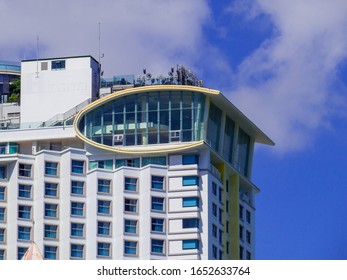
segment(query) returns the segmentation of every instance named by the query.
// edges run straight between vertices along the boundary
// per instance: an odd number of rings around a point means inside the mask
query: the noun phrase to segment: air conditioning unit
[[[122,134],[115,134],[113,139],[114,145],[114,146],[123,145],[123,143],[124,135]]]

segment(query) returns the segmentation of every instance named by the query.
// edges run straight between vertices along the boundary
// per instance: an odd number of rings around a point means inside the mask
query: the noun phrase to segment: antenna
[[[38,68],[39,62],[38,63],[39,58],[39,37],[37,34],[37,40],[36,49],[37,61],[36,78],[39,78],[39,71],[38,69],[39,67]]]

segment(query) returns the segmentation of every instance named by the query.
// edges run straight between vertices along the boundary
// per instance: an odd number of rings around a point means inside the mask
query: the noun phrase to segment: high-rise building
[[[272,141],[225,97],[218,91],[201,87],[202,83],[182,67],[170,72],[168,77],[153,77],[147,74],[136,78],[129,76],[115,77],[109,82],[103,81],[105,95],[93,101],[98,95],[95,88],[98,64],[91,56],[85,56],[22,62],[22,110],[25,121],[16,129],[1,130],[0,138],[0,259],[20,259],[34,241],[45,259],[251,259],[255,257],[255,196],[259,189],[251,182],[253,152],[255,143],[273,145]],[[83,88],[85,93],[81,99],[69,97]],[[49,90],[50,85],[55,85],[56,90]],[[57,59],[60,67],[56,68]]]

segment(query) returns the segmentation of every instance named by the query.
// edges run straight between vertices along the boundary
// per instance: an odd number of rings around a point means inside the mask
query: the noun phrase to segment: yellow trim
[[[233,174],[229,179],[230,184],[229,188],[230,198],[229,208],[230,216],[230,253],[231,259],[236,260],[238,260],[240,255],[239,250],[239,194],[239,175],[237,174]]]
[[[203,145],[204,141],[198,141],[172,145],[168,148],[168,144],[159,144],[147,146],[117,147],[100,144],[91,140],[86,137],[80,132],[78,128],[78,124],[81,118],[87,113],[93,109],[111,100],[137,93],[155,91],[183,91],[198,92],[206,94],[211,94],[216,95],[221,93],[215,90],[204,88],[189,86],[167,85],[161,85],[159,86],[153,86],[137,87],[123,90],[116,92],[89,104],[78,113],[74,121],[73,126],[78,138],[87,143],[95,147],[106,150],[123,154],[148,154],[179,151],[183,150],[197,147]]]

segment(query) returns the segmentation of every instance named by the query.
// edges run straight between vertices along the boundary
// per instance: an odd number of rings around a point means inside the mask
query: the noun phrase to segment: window
[[[98,200],[98,214],[109,215],[111,214],[111,201],[103,200]]]
[[[166,164],[166,157],[143,157],[142,160],[142,166],[145,166],[150,164],[161,165],[165,166]]]
[[[140,167],[140,160],[139,158],[135,158],[133,159],[117,159],[115,165],[116,168],[123,167],[121,166],[136,167],[136,168]],[[115,137],[116,139],[116,136]]]
[[[31,199],[32,197],[31,193],[32,187],[33,186],[29,185],[19,184],[18,187],[18,197],[20,198]]]
[[[212,194],[216,196],[217,196],[217,184],[214,182],[212,182]]]
[[[98,242],[97,245],[97,256],[100,257],[110,257],[111,255],[111,245],[110,243]]]
[[[219,250],[219,260],[223,260],[223,251]]]
[[[151,221],[151,230],[154,232],[164,232],[164,219],[158,218],[152,218]]]
[[[151,242],[151,253],[156,254],[163,254],[164,252],[164,240],[152,239]]]
[[[58,226],[56,225],[51,225],[45,224],[44,227],[44,237],[48,239],[52,239],[56,240],[58,236],[57,234],[58,232]]]
[[[151,188],[157,190],[163,190],[164,188],[164,177],[158,176],[152,176],[151,183]]]
[[[219,201],[222,202],[223,193],[223,189],[221,188],[219,188]]]
[[[212,255],[214,259],[217,259],[217,247],[214,245],[212,245]]]
[[[244,227],[240,225],[239,228],[239,236],[240,240],[243,240],[244,239],[243,234],[244,231]]]
[[[44,214],[46,218],[57,218],[58,216],[58,205],[56,204],[45,203],[45,209]]]
[[[124,231],[125,233],[129,233],[136,234],[137,232],[137,220],[130,220],[126,219],[125,221],[124,219]]]
[[[223,244],[223,231],[221,230],[219,230],[219,243],[222,244]]]
[[[7,143],[0,143],[0,154],[6,154]]]
[[[230,181],[226,180],[226,192],[229,192],[229,182]]]
[[[151,209],[157,211],[164,211],[164,198],[158,197],[152,197],[151,205]]]
[[[226,213],[229,213],[229,202],[230,201],[226,200]]]
[[[6,213],[6,208],[0,207],[0,222],[4,222],[5,221]]]
[[[25,240],[30,241],[31,239],[31,227],[23,226],[18,226],[18,240]]]
[[[182,228],[199,228],[199,219],[197,218],[184,218],[186,219],[182,219]]]
[[[78,216],[83,217],[84,215],[84,205],[86,205],[82,202],[71,202],[71,216]]]
[[[244,253],[244,249],[241,245],[239,248],[240,257],[239,255],[241,261],[242,259],[243,261],[244,256],[243,258]]]
[[[133,178],[125,177],[124,180],[124,189],[128,191],[132,191],[136,192],[137,190],[137,178]]]
[[[251,253],[248,251],[246,251],[246,260],[251,260]]]
[[[217,238],[217,226],[214,224],[212,224],[212,233],[213,237]]]
[[[185,186],[197,186],[199,181],[199,178],[196,176],[186,176],[182,177],[182,185]]]
[[[0,228],[0,243],[4,243],[6,241],[5,238],[5,229],[4,228]]]
[[[226,254],[229,254],[230,248],[230,244],[227,240],[226,242]]]
[[[197,155],[183,155],[182,158],[182,164],[185,165],[194,164],[198,164],[199,156]]]
[[[18,218],[21,219],[31,219],[31,206],[23,205],[18,205]]]
[[[113,168],[113,160],[102,160],[98,161],[90,161],[89,164],[89,170],[96,169],[96,168],[103,169],[112,170]]]
[[[199,207],[199,198],[197,197],[186,197],[182,199],[182,206],[185,207]]]
[[[5,260],[5,250],[4,249],[0,249],[0,260]]]
[[[103,179],[98,179],[98,193],[106,194],[110,194],[111,192],[111,180]]]
[[[247,229],[246,234],[246,242],[250,244],[251,244],[251,231],[250,233]]]
[[[83,259],[84,257],[84,245],[80,244],[71,244],[70,247],[70,257],[74,259]]]
[[[182,243],[182,249],[185,250],[194,249],[198,249],[199,247],[199,240],[193,239],[191,240],[183,240]]]
[[[137,241],[124,241],[124,254],[129,255],[137,255]]]
[[[212,215],[216,217],[217,217],[217,205],[216,204],[212,202]]]
[[[58,163],[56,162],[45,162],[45,175],[57,176],[58,174]]]
[[[6,199],[6,187],[0,186],[0,201],[5,201]]]
[[[222,223],[223,223],[223,209],[219,208],[219,222]]]
[[[65,62],[67,61],[63,60],[53,60],[55,61],[51,61],[51,70],[64,70],[65,68]]]
[[[7,177],[6,166],[0,165],[0,179],[3,180],[7,179]]]
[[[24,164],[20,163],[19,166],[19,176],[24,177],[31,177],[32,167],[32,165],[30,164]]]
[[[70,231],[71,237],[83,238],[84,236],[84,224],[78,223],[71,223],[71,233]]]
[[[111,236],[111,222],[102,221],[98,221],[97,224],[97,234],[100,235],[107,236]]]
[[[247,223],[249,223],[250,225],[251,221],[251,212],[247,210],[246,211],[246,219]]]
[[[56,183],[45,182],[45,196],[50,197],[58,197],[58,184]]]
[[[85,172],[85,163],[84,161],[76,160],[72,160],[71,171],[72,173],[77,174],[84,174]]]
[[[71,181],[71,194],[76,195],[84,196],[83,195],[85,194],[85,190],[84,186],[86,184],[82,181]]]
[[[243,217],[244,207],[240,205],[239,206],[239,219],[243,221]]]
[[[20,260],[21,260],[28,248],[29,247],[18,247],[17,250],[17,259]]]
[[[47,259],[53,259],[53,260],[57,259],[57,247],[55,246],[51,246],[45,245],[44,248],[44,258]]]
[[[127,212],[132,212],[136,213],[137,211],[137,199],[126,199],[125,197],[124,204],[124,211]]]

